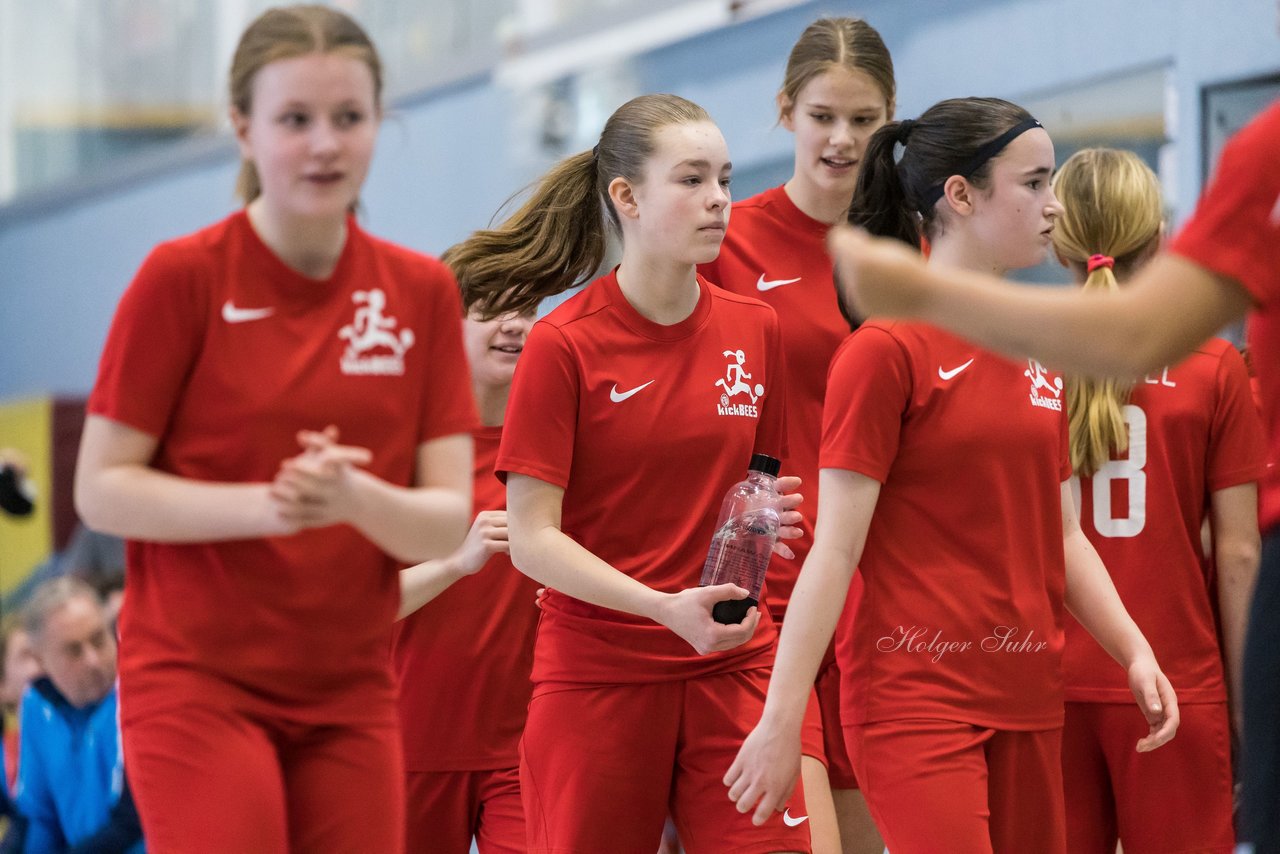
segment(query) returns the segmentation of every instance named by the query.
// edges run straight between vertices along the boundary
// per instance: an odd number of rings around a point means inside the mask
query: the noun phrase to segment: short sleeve
[[[179,394],[197,359],[203,344],[204,328],[203,318],[208,316],[207,291],[200,291],[198,265],[185,252],[164,244],[152,251],[123,295],[110,327],[99,364],[98,376],[88,402],[88,412],[115,420],[158,438],[165,433]]]
[[[527,475],[564,488],[568,486],[576,437],[580,392],[580,372],[570,344],[560,329],[543,320],[534,325],[517,366],[508,403],[495,471],[496,475],[505,482],[508,472]]]
[[[1226,146],[1213,178],[1201,198],[1194,215],[1170,246],[1172,251],[1215,273],[1237,280],[1260,306],[1280,301],[1280,102],[1276,102],[1257,119],[1238,133]]]
[[[1235,348],[1228,346],[1224,350],[1219,362],[1216,379],[1217,399],[1212,423],[1206,463],[1206,478],[1209,490],[1214,491],[1259,480],[1265,472],[1266,449],[1261,420],[1253,400],[1247,369],[1242,358]]]
[[[898,452],[903,417],[909,404],[912,386],[911,371],[907,354],[899,341],[888,331],[877,326],[864,325],[844,342],[834,357],[828,373],[819,468],[840,468],[860,473],[884,483]]]
[[[444,264],[433,260],[429,281],[432,291],[429,315],[425,321],[430,370],[429,379],[431,386],[425,397],[419,441],[472,432],[479,424],[470,378],[470,371],[463,344],[461,319],[464,315],[457,285],[452,273]]]

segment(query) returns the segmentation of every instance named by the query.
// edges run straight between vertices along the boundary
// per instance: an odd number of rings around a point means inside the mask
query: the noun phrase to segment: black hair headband
[[[971,159],[961,168],[952,173],[969,179],[987,162],[996,156],[1013,140],[1030,129],[1043,127],[1039,121],[1028,117],[999,136],[980,146]],[[933,186],[923,194],[920,211],[924,212],[932,208],[945,193],[945,181]]]

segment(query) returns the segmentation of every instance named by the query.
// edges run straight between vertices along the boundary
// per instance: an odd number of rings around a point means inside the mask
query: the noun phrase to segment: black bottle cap
[[[766,454],[754,454],[751,459],[748,468],[751,471],[755,471],[763,473],[767,475],[776,477],[780,470],[780,461],[776,458]]]

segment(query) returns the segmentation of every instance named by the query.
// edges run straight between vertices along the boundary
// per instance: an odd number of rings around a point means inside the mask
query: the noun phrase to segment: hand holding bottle
[[[752,605],[745,608],[744,618],[738,623],[725,625],[712,617],[713,609],[727,601],[743,601],[751,592],[735,584],[719,584],[714,586],[699,586],[666,595],[660,611],[654,618],[689,643],[700,655],[732,649],[744,643],[752,637],[760,618],[758,609]]]
[[[717,602],[711,614],[718,623],[732,624],[742,623],[749,610],[758,604],[766,569],[779,535],[781,507],[782,502],[777,490],[776,479],[780,464],[779,459],[763,454],[756,454],[751,458],[746,479],[730,488],[725,498],[701,576],[701,584],[706,587],[729,583],[747,589],[747,597],[733,597]]]

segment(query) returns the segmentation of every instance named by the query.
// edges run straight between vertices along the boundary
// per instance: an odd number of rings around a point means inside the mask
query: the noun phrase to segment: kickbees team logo
[[[717,409],[718,414],[722,415],[758,418],[759,414],[756,404],[765,391],[763,385],[759,383],[751,384],[752,374],[745,369],[746,356],[743,350],[725,350],[722,355],[729,360],[726,369],[726,376],[717,380],[714,385],[722,389]],[[750,402],[735,402],[734,398],[745,395]]]
[[[340,361],[342,373],[349,375],[404,375],[404,354],[416,341],[411,329],[401,329],[396,333],[397,319],[383,314],[386,307],[386,295],[381,289],[375,288],[368,291],[356,291],[351,298],[357,306],[353,321],[339,330],[337,337],[348,342]]]
[[[1039,362],[1033,359],[1028,359],[1028,368],[1023,374],[1032,381],[1029,396],[1032,405],[1058,411],[1062,411],[1062,403],[1063,381],[1061,377],[1054,376],[1051,383],[1048,373]],[[1042,389],[1051,394],[1041,394]]]

